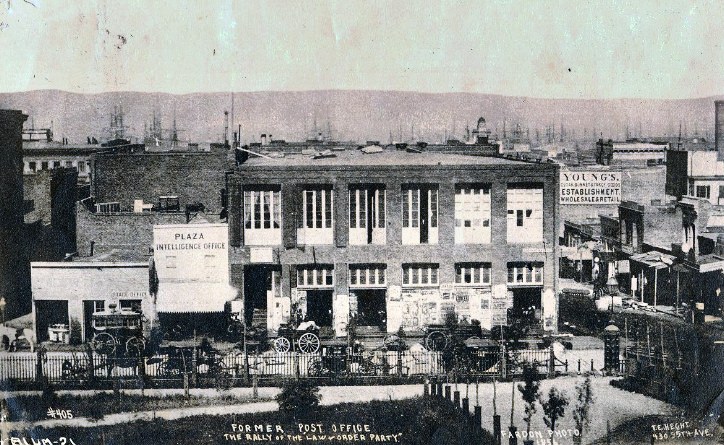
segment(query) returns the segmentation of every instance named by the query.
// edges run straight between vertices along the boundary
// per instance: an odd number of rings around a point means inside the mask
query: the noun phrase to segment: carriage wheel
[[[285,353],[289,351],[291,346],[290,342],[287,338],[283,337],[277,337],[273,342],[273,346],[276,352],[281,353]]]
[[[319,336],[309,332],[302,335],[298,340],[298,345],[300,350],[304,353],[316,353],[319,349],[320,343]]]
[[[106,332],[102,332],[94,335],[92,342],[92,347],[94,351],[100,354],[109,355],[115,352],[116,346],[116,342],[113,336]]]
[[[134,356],[140,356],[145,349],[145,345],[143,340],[137,337],[130,337],[126,342],[126,351],[129,355]]]
[[[426,345],[427,349],[434,351],[440,351],[445,349],[447,345],[448,341],[447,336],[443,332],[437,331],[433,331],[428,334],[426,338]]]

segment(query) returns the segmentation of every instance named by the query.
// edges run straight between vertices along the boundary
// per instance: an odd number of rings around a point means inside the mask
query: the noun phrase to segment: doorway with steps
[[[244,279],[244,317],[246,325],[258,328],[267,329],[267,324],[268,300],[281,292],[281,270],[279,266],[257,265],[245,266]]]

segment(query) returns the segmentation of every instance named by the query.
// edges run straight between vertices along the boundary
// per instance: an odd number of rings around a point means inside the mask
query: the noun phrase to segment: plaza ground
[[[591,424],[584,432],[584,444],[606,436],[607,421],[612,430],[627,421],[643,416],[662,415],[677,418],[682,415],[676,408],[666,403],[638,394],[621,391],[609,385],[611,377],[592,377],[594,401],[591,411]],[[64,426],[81,428],[85,427],[126,423],[139,420],[146,421],[157,419],[175,420],[191,416],[233,414],[241,416],[245,413],[277,411],[276,402],[250,402],[235,405],[171,409],[148,412],[123,413],[108,415],[97,421],[81,418],[69,420],[46,420],[29,424],[5,425],[14,429],[26,429],[34,427],[55,428]],[[375,400],[384,401],[409,399],[423,394],[423,385],[398,385],[394,386],[364,386],[320,387],[321,404],[326,406]],[[472,413],[474,405],[479,404],[483,409],[483,428],[492,432],[493,399],[495,393],[497,413],[501,415],[503,428],[506,433],[510,420],[512,382],[496,383],[473,385],[457,384],[462,399],[467,393]],[[584,380],[582,376],[559,378],[541,381],[541,393],[545,398],[550,387],[554,386],[565,393],[571,399],[575,397],[574,386]],[[516,389],[515,400],[514,422],[519,431],[526,429],[523,419],[523,403]],[[564,417],[558,421],[557,431],[571,430],[575,427],[571,413],[572,400]],[[542,418],[542,410],[538,404],[538,411],[533,417],[531,431],[548,432]],[[227,393],[239,397],[250,397],[252,388],[233,388]],[[271,398],[279,392],[278,388],[259,388],[259,398]],[[147,390],[146,394],[156,396],[182,393],[182,390]],[[191,391],[194,396],[219,396],[219,391],[208,389]],[[96,391],[76,391],[77,394],[92,394]],[[132,394],[138,391],[125,391]],[[319,419],[327,422],[332,419]]]

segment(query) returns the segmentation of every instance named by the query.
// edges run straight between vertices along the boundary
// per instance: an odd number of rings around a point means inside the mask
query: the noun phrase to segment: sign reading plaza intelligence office
[[[228,226],[224,224],[184,224],[182,225],[160,225],[154,226],[154,259],[157,267],[158,279],[162,282],[166,279],[176,282],[179,280],[228,282]]]
[[[560,204],[620,204],[621,200],[621,172],[597,171],[560,171]]]

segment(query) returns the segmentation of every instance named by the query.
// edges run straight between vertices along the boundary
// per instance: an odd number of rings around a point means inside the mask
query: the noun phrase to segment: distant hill
[[[688,133],[713,134],[714,97],[680,100],[635,99],[595,100],[543,99],[482,94],[454,93],[435,94],[391,91],[332,91],[298,92],[256,92],[234,93],[235,124],[241,124],[243,142],[258,140],[261,133],[271,133],[275,139],[300,140],[312,136],[315,119],[319,130],[326,133],[329,128],[336,139],[363,141],[373,139],[388,142],[391,133],[394,140],[409,140],[413,131],[416,140],[440,142],[445,136],[463,138],[466,124],[472,128],[480,116],[485,117],[490,128],[502,135],[504,119],[508,133],[516,123],[533,138],[536,128],[544,135],[546,126],[554,126],[558,135],[562,123],[567,133],[581,138],[585,131],[589,139],[594,129],[606,138],[623,138],[627,124],[631,135],[638,136],[640,127],[644,136],[659,136],[665,134],[678,134],[680,121]],[[0,94],[0,108],[20,109],[31,116],[26,126],[47,127],[52,121],[56,138],[67,137],[71,143],[85,142],[87,135],[105,139],[114,105],[122,105],[129,135],[142,139],[145,123],[150,123],[154,110],[161,115],[163,128],[171,128],[174,109],[181,139],[199,142],[220,141],[224,127],[224,110],[231,111],[231,93],[200,93],[181,95],[158,93],[118,92],[98,94],[79,94],[53,90],[41,90],[28,92]]]

